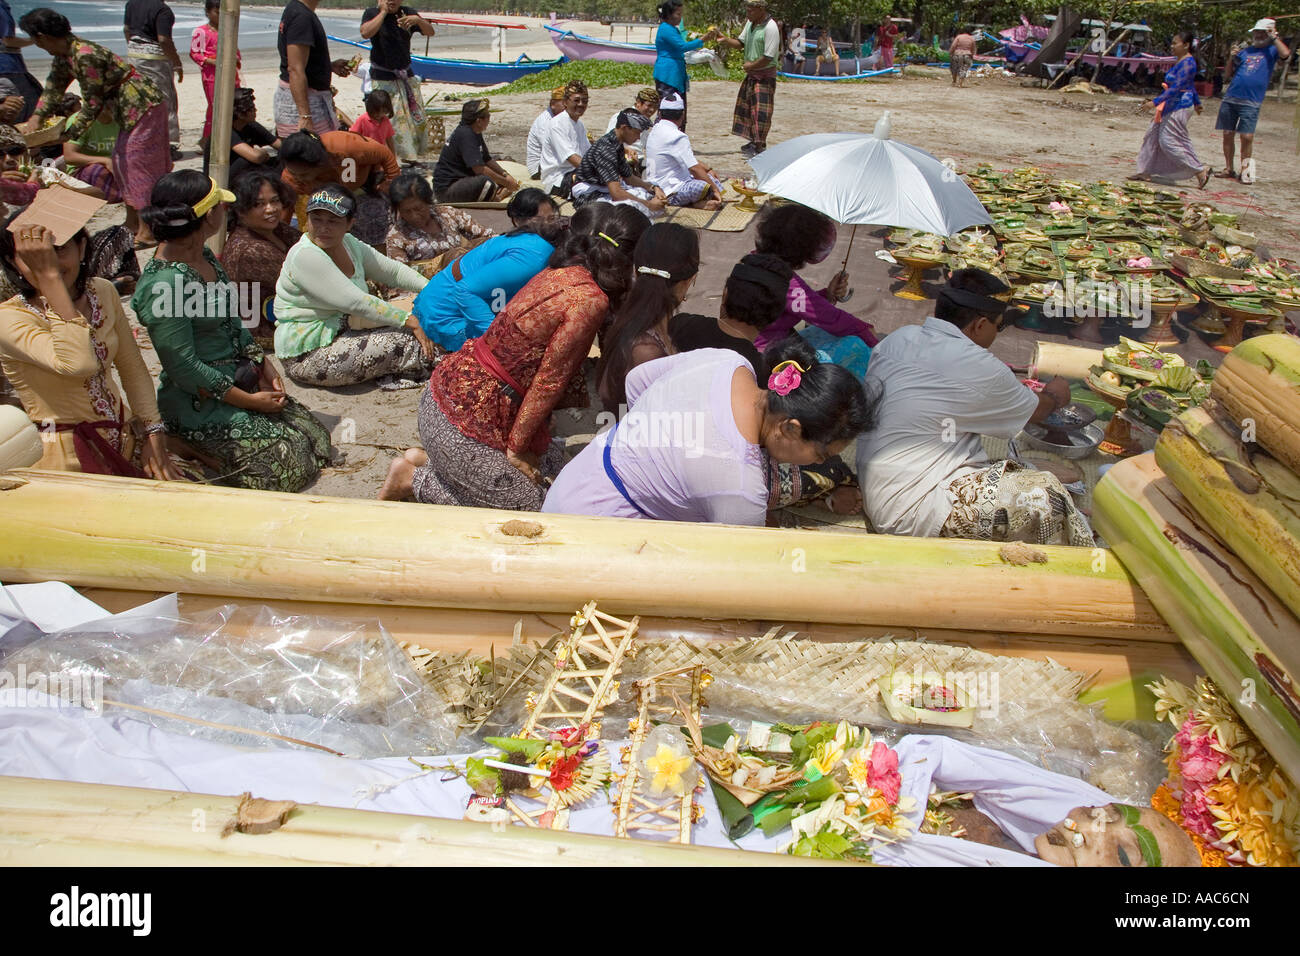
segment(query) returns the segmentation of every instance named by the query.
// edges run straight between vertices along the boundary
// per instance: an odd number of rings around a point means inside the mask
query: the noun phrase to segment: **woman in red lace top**
[[[424,503],[539,510],[549,481],[563,464],[563,445],[551,442],[550,417],[557,408],[584,407],[589,403],[583,364],[601,327],[630,285],[632,253],[649,223],[642,213],[623,205],[599,203],[583,208],[575,218],[570,233],[543,270],[513,297],[481,338],[471,339],[436,367],[420,403],[418,422],[424,450],[412,449],[394,461],[379,498],[392,500],[412,497]]]

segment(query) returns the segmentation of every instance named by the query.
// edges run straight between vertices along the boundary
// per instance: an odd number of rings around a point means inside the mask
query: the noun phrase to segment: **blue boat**
[[[544,71],[565,61],[563,57],[550,60],[534,60],[524,54],[510,62],[498,63],[458,59],[436,58],[412,54],[412,71],[422,79],[430,82],[480,86],[492,86],[509,83],[524,76]],[[329,40],[366,50],[370,49],[370,43],[329,35]]]

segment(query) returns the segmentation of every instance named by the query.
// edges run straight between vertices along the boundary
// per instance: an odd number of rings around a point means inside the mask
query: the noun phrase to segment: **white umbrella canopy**
[[[991,224],[991,217],[964,181],[926,151],[888,138],[888,120],[877,123],[878,134],[834,133],[803,135],[769,148],[751,160],[760,190],[811,207],[844,224],[890,226],[916,229],[947,236],[971,226]]]

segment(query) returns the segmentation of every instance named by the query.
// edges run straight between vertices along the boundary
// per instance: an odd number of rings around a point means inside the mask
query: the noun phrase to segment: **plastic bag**
[[[129,715],[171,732],[260,747],[313,745],[349,756],[364,757],[453,752],[464,747],[444,701],[414,670],[408,657],[377,622],[283,615],[264,605],[227,606],[196,616],[108,619],[44,636],[8,653],[0,663],[6,670],[45,675],[47,681],[90,686],[102,680],[104,713]]]

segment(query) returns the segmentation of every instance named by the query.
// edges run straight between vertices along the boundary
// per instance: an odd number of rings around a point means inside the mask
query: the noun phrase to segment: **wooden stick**
[[[213,722],[161,710],[105,699],[102,704],[196,724],[216,729],[280,740],[286,742],[319,750],[333,755],[342,757],[347,755],[319,744],[278,734],[250,729],[227,724]]]

